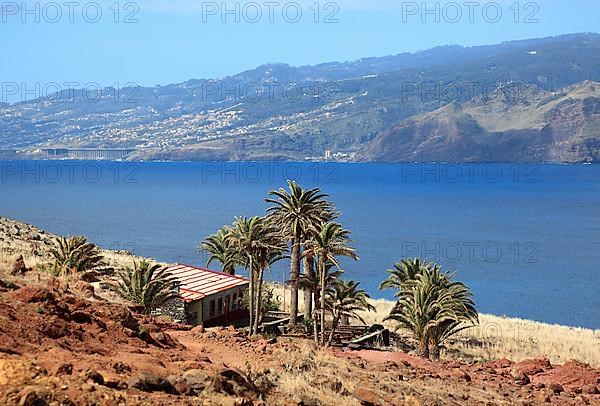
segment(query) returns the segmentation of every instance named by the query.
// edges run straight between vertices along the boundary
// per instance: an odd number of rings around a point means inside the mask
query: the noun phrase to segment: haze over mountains
[[[231,159],[235,160],[274,159],[302,160],[308,157],[324,157],[326,149],[346,160],[379,161],[515,161],[596,162],[600,160],[600,83],[600,55],[600,34],[576,34],[476,47],[445,46],[417,53],[293,68],[284,64],[270,64],[232,76],[214,80],[202,79],[167,86],[69,90],[34,100],[0,106],[0,148],[19,150],[29,154],[41,148],[74,147],[110,148],[137,147],[130,159]]]

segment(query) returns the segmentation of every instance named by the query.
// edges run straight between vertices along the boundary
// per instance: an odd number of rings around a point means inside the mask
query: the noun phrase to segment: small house
[[[162,306],[159,312],[170,316],[176,321],[194,325],[203,325],[207,327],[219,325],[227,325],[233,322],[248,318],[248,311],[240,305],[243,296],[249,285],[249,280],[241,276],[233,275],[188,265],[178,264],[167,268],[179,284],[179,298],[171,301]]]

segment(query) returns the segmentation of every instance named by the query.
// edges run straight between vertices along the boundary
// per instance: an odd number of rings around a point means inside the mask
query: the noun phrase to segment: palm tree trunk
[[[312,304],[313,295],[312,288],[307,285],[304,290],[304,315],[305,319],[312,317],[313,302]],[[304,272],[305,276],[308,280],[312,280],[314,276],[314,260],[306,256],[304,259]]]
[[[435,344],[431,346],[429,350],[430,354],[430,359],[434,361],[439,361],[440,357],[440,346]]]
[[[320,277],[320,287],[321,291],[320,296],[320,303],[321,307],[320,311],[321,315],[321,345],[325,345],[325,293],[326,289],[325,282],[325,276],[326,272],[325,260],[322,258],[319,259],[320,263],[319,267]]]
[[[417,355],[420,357],[428,359],[429,359],[430,352],[429,354],[429,348],[428,344],[426,340],[419,341],[419,342],[417,350]]]
[[[297,323],[298,305],[298,282],[300,270],[300,254],[301,230],[298,229],[295,234],[292,240],[291,257],[290,284],[291,291],[290,308],[290,325],[294,325]]]
[[[333,340],[334,334],[337,328],[339,320],[339,317],[337,316],[333,318],[333,322],[332,327],[327,343],[327,347],[331,346],[331,344]]]
[[[249,262],[249,277],[250,281],[249,294],[249,325],[250,329],[249,334],[253,336],[253,330],[252,332],[253,327],[254,303],[254,273],[252,257],[250,255]]]
[[[317,345],[319,344],[318,335],[318,317],[315,310],[315,314],[313,314],[313,333],[315,344]]]
[[[317,345],[319,344],[318,339],[318,321],[317,308],[313,309],[312,317],[313,323],[313,333],[315,344]],[[318,296],[317,298],[318,291],[315,289],[313,292],[313,298],[316,308],[316,306],[318,302]]]
[[[262,295],[263,275],[264,277],[263,271],[259,271],[258,276],[257,287],[257,291],[255,305],[256,309],[255,318],[254,322],[255,324],[253,331],[253,335],[258,334],[258,329],[260,321],[260,317],[262,308]]]

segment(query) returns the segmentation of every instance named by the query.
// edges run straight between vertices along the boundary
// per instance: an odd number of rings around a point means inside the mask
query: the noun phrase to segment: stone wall
[[[185,302],[182,298],[178,297],[169,300],[156,309],[154,313],[157,315],[164,315],[168,316],[172,318],[174,322],[184,322],[189,324],[187,318]]]

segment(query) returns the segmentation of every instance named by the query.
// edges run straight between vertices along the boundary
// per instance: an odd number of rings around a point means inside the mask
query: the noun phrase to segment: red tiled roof
[[[236,287],[245,285],[249,283],[248,279],[241,276],[227,274],[211,270],[187,265],[179,264],[168,268],[168,270],[180,284],[180,293],[185,302],[189,302],[201,299],[207,296]]]

